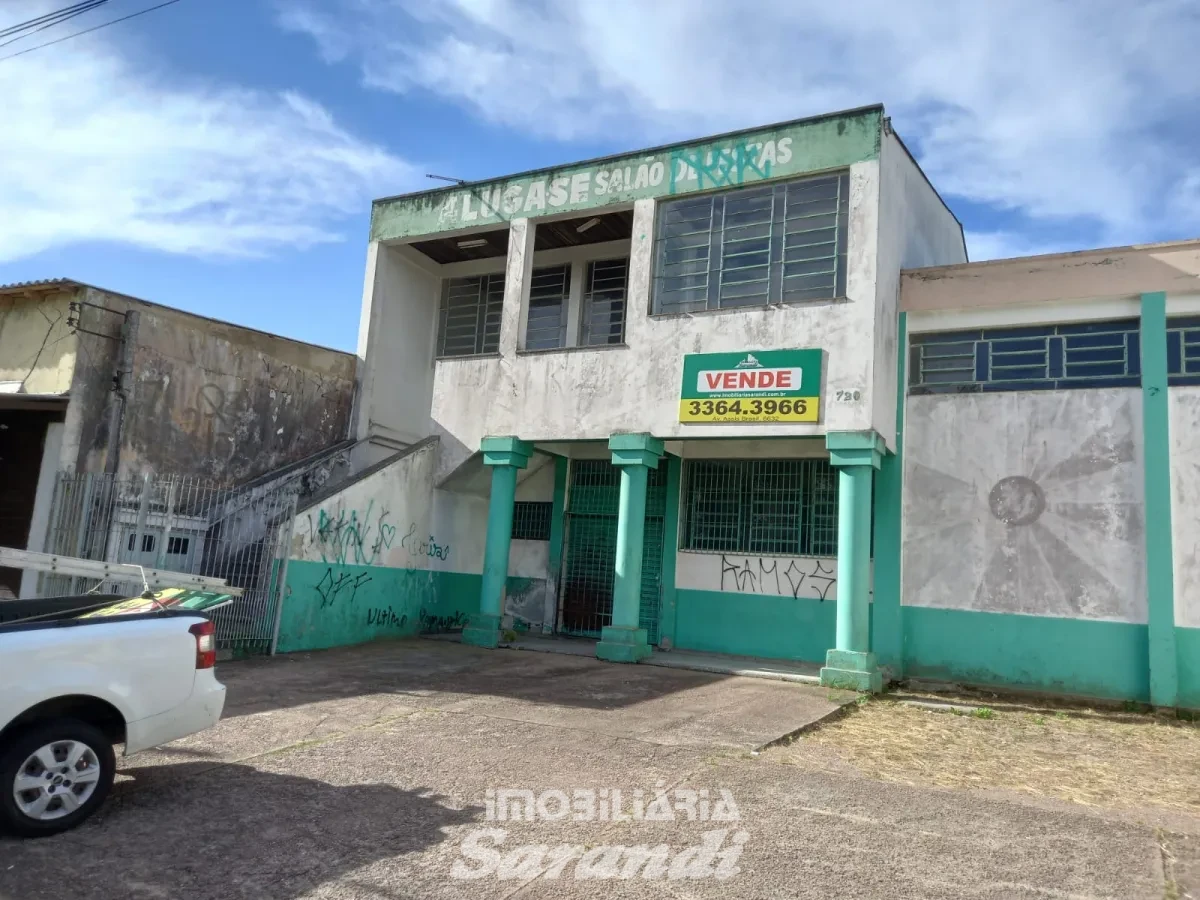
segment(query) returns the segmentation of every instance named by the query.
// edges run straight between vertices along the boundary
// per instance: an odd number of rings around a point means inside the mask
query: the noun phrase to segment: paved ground
[[[339,898],[548,898],[552,897],[821,898],[1156,898],[1185,896],[1200,853],[1200,822],[1113,813],[1026,798],[883,783],[824,761],[820,767],[752,749],[836,710],[846,697],[803,685],[640,666],[614,666],[582,658],[414,641],[221,666],[220,677],[231,687],[225,720],[210,732],[126,761],[112,799],[92,821],[68,835],[32,842],[0,841],[0,899],[46,898]],[[587,789],[607,798],[620,789],[627,814],[639,789],[645,802],[663,790],[675,805],[674,821],[576,821]],[[541,814],[554,816],[565,793],[578,812],[568,820],[488,821],[487,791],[529,788],[541,798]],[[678,856],[720,830],[721,852],[741,845],[741,858]],[[633,872],[630,854],[612,848],[640,846],[652,857],[634,878],[595,877]],[[731,878],[671,878],[707,864],[712,871],[739,869]],[[737,821],[715,821],[723,795],[736,804]],[[478,879],[453,878],[454,867],[469,873],[493,867]],[[537,872],[559,858],[559,877]],[[697,816],[688,821],[689,790]],[[649,851],[662,845],[660,864]],[[1167,888],[1168,870],[1180,884]]]

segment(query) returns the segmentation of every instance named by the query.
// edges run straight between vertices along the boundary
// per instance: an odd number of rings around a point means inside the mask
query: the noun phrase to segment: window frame
[[[678,550],[683,552],[732,554],[749,556],[837,558],[839,475],[827,456],[764,459],[740,458],[684,459],[680,497]],[[720,513],[703,513],[709,520],[702,524],[697,521],[706,498],[698,491],[698,477],[713,478],[723,467],[736,473],[736,479],[721,492],[709,491],[707,503],[724,505],[729,509],[724,514],[734,521],[731,538],[723,543],[720,535],[713,537],[710,529],[721,528]],[[793,477],[801,488],[798,498],[791,500],[771,485],[770,480]],[[794,544],[791,538],[779,539],[781,534],[794,534]],[[779,522],[790,517],[795,521],[790,525]],[[794,505],[793,509],[778,506],[780,502]],[[701,529],[710,530],[708,536],[700,536]]]
[[[628,318],[631,257],[628,253],[623,256],[608,256],[585,260],[580,263],[583,267],[582,286],[579,301],[579,330],[576,346],[583,348],[618,346],[624,343]],[[595,295],[609,289],[596,290],[594,274],[596,265],[624,263],[624,273],[620,301],[607,297],[601,301],[609,304],[609,317],[607,339],[598,341],[589,339],[595,335],[588,325],[593,320],[592,304],[595,300]],[[619,302],[620,306],[619,323],[612,322],[613,306]],[[612,329],[613,323],[617,325],[615,335]]]
[[[500,336],[503,325],[503,309],[506,284],[506,271],[460,274],[446,274],[442,279],[435,337],[435,359],[440,360],[493,356],[499,353]],[[450,294],[455,282],[467,282],[475,280],[479,285],[474,342],[474,351],[469,353],[446,353],[447,334],[450,318]],[[497,316],[494,338],[489,340],[488,320],[493,315]]]
[[[827,302],[845,299],[848,272],[849,168],[659,200],[655,214],[653,270],[650,278],[649,316],[689,315]],[[666,229],[687,220],[690,211],[696,223],[708,215],[707,242],[700,237],[705,229],[670,236]],[[788,278],[802,279],[831,274],[833,284],[827,291],[819,287],[786,289]],[[679,299],[667,304],[665,284],[668,279],[694,279],[692,286],[676,288],[669,293],[699,292],[691,299]],[[747,274],[751,269],[762,269],[764,278],[726,281],[724,277],[729,270]],[[805,218],[832,218],[832,223],[808,229],[791,227]],[[800,214],[802,205],[831,201],[833,208]],[[816,194],[835,187],[833,198],[805,199],[805,189]],[[799,235],[822,233],[832,239],[803,243]],[[767,219],[753,220],[753,214],[763,212],[762,200],[770,198]],[[833,271],[803,269],[832,259]],[[725,262],[732,257],[742,257],[743,267],[728,267]],[[692,244],[669,244],[673,240],[690,236],[696,238]],[[764,284],[762,292],[751,292],[748,285]],[[831,247],[832,254],[818,255],[818,248]],[[665,273],[666,266],[679,266],[674,275]],[[675,223],[668,221],[673,212],[679,216]],[[668,254],[679,254],[674,261],[668,262]],[[722,217],[719,227],[714,223],[718,214]],[[744,217],[730,222],[729,215]],[[789,259],[792,251],[801,253]],[[797,268],[789,275],[787,267]]]

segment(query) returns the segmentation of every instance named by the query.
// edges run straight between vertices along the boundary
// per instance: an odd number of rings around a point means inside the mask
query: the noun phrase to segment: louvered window
[[[848,202],[848,175],[844,173],[663,202],[657,224],[654,314],[666,314],[826,299],[845,296]]]
[[[587,267],[581,321],[580,344],[586,346],[618,344],[624,340],[628,258],[588,262]]]
[[[554,349],[564,346],[566,330],[567,302],[570,286],[570,265],[532,269],[525,343],[526,350]]]
[[[460,357],[498,352],[504,289],[504,274],[487,275],[446,279],[439,321],[437,352],[439,357]]]

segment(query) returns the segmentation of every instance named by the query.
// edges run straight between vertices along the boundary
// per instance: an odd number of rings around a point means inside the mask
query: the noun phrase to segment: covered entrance
[[[602,629],[612,623],[620,485],[620,468],[607,460],[571,460],[566,509],[565,547],[558,616],[558,631],[563,634],[599,639]],[[666,465],[648,471],[641,586],[640,627],[647,630],[649,644],[658,644],[661,601],[661,580],[667,489]]]

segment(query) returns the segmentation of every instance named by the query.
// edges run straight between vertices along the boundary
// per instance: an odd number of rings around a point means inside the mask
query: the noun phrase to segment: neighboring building
[[[901,302],[910,351],[899,452],[903,458],[902,607],[889,611],[882,629],[876,597],[875,652],[901,663],[906,674],[1200,709],[1200,240],[924,269],[903,273]],[[900,487],[893,483],[878,501],[877,517],[890,510],[894,526]]]
[[[634,661],[655,646],[825,662],[827,683],[877,688],[882,675],[870,649],[872,492],[879,468],[895,483],[900,270],[966,261],[962,230],[876,106],[550,169],[378,201],[374,204],[361,325],[356,437],[369,442],[378,466],[301,513],[296,523],[280,647],[298,649],[466,624],[465,640],[494,646],[507,623],[599,638],[599,656]],[[885,583],[880,574],[883,554],[898,555],[898,518],[889,538],[876,538],[876,601],[885,589],[898,606],[898,563]]]
[[[47,544],[56,477],[107,473],[110,482],[129,483],[142,476],[228,488],[260,480],[347,441],[353,397],[356,359],[348,354],[209,319],[65,279],[0,286],[0,482],[0,545],[97,555]],[[17,592],[20,572],[0,569],[0,591]],[[176,530],[173,548],[193,547],[179,558],[194,558],[196,546]],[[114,558],[100,535],[101,558]],[[114,512],[113,527],[129,512]],[[31,589],[27,572],[24,594]]]

